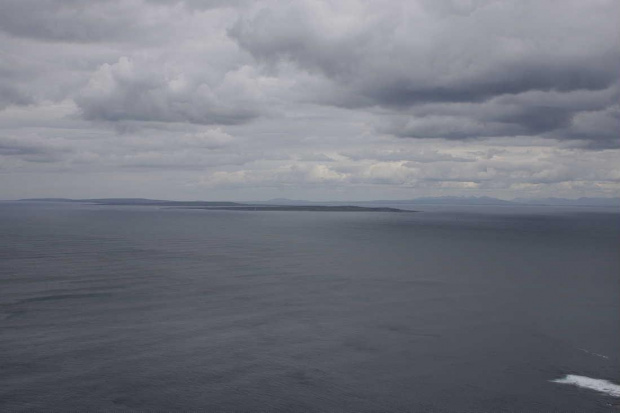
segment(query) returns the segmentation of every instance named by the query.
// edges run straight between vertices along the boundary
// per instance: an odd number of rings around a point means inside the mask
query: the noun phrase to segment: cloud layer
[[[74,196],[137,195],[170,198],[266,198],[277,196],[347,199],[463,194],[501,196],[615,196],[620,192],[620,88],[618,74],[620,70],[620,3],[613,0],[578,1],[434,0],[374,2],[358,1],[287,1],[75,0],[0,0],[0,173],[7,177],[0,186],[5,198],[45,195]]]
[[[292,62],[301,69],[321,75],[337,88],[328,87],[319,101],[349,108],[380,107],[394,117],[381,131],[399,136],[459,139],[492,136],[546,136],[558,139],[584,139],[597,146],[615,145],[612,134],[590,129],[574,118],[595,111],[605,122],[618,124],[618,74],[620,70],[620,36],[615,24],[620,8],[617,2],[573,2],[507,1],[439,2],[366,3],[350,2],[339,3],[295,2],[284,7],[263,9],[238,21],[228,32],[259,61],[269,63]]]

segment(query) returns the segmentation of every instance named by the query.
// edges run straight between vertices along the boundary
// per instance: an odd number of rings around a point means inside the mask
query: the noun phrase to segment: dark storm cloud
[[[611,1],[587,2],[534,2],[488,1],[466,8],[458,7],[459,2],[441,2],[441,8],[429,2],[415,3],[355,4],[350,8],[301,2],[277,8],[267,8],[239,20],[228,34],[260,61],[265,63],[292,62],[303,69],[321,76],[337,85],[339,96],[334,98],[327,87],[322,101],[350,108],[381,107],[395,114],[412,116],[408,130],[392,130],[395,135],[417,137],[438,137],[452,139],[491,136],[539,135],[554,132],[552,138],[599,140],[600,136],[571,133],[571,119],[586,108],[524,103],[522,107],[512,109],[512,113],[489,119],[482,110],[477,113],[473,109],[467,117],[446,126],[430,128],[424,120],[415,119],[415,106],[442,102],[446,107],[456,103],[482,104],[496,98],[534,92],[562,93],[605,90],[616,86],[620,69],[620,34],[615,16],[620,15],[620,3]],[[420,123],[420,129],[410,127]]]
[[[513,113],[497,119],[503,123],[509,125],[511,124],[520,126],[523,130],[523,134],[532,135],[536,135],[568,126],[571,120],[572,113],[564,108],[539,105],[521,106]]]
[[[578,90],[600,90],[608,87],[617,81],[617,73],[614,69],[620,69],[620,65],[614,65],[610,64],[603,67],[589,67],[585,65],[571,68],[561,63],[553,65],[541,65],[533,62],[525,67],[501,67],[494,68],[488,73],[482,73],[474,79],[459,79],[453,82],[447,81],[443,84],[429,87],[412,79],[384,80],[373,85],[363,85],[360,91],[362,95],[371,99],[363,103],[397,107],[407,107],[419,104],[435,102],[483,102],[493,97],[511,94],[517,94],[532,91],[557,91],[564,92]],[[346,75],[339,80],[346,81]]]
[[[384,116],[377,126],[377,131],[402,137],[458,139],[474,139],[482,137],[513,136],[535,136],[556,139],[583,140],[589,149],[618,147],[618,133],[620,122],[618,115],[618,87],[615,85],[608,89],[599,91],[574,91],[565,93],[536,91],[515,96],[501,96],[482,103],[462,103],[440,104],[436,103],[416,106]]]
[[[564,130],[565,137],[574,139],[587,140],[590,149],[617,148],[620,144],[619,140],[620,122],[620,103],[598,111],[580,113],[573,117],[570,127]]]
[[[473,108],[467,113],[459,115],[444,115],[439,111],[433,115],[419,111],[413,110],[410,115],[403,115],[388,119],[383,125],[382,131],[404,137],[436,138],[441,137],[448,139],[469,139],[482,137],[505,136],[539,136],[571,128],[574,113],[572,109],[550,106],[534,104],[530,105],[519,105],[494,113],[485,113],[485,108]]]

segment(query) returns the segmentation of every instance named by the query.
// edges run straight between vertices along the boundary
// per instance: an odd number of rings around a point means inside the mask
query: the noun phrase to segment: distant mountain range
[[[311,205],[315,204],[332,205],[352,204],[359,205],[392,204],[396,205],[401,204],[442,204],[465,205],[519,205],[520,203],[514,202],[488,197],[455,197],[448,196],[444,197],[429,197],[404,200],[382,200],[360,201],[325,201],[325,202],[301,200],[293,200],[285,198],[277,198],[266,201],[251,201],[256,204],[300,205]]]
[[[535,199],[531,198],[518,198],[514,199],[515,202],[523,204],[536,205],[546,205],[569,206],[615,206],[620,207],[620,198],[606,198],[584,197],[576,199],[556,198],[550,197],[552,198],[539,198]]]
[[[583,197],[578,199],[556,198],[517,198],[510,201],[485,196],[479,197],[467,197],[445,196],[443,197],[425,197],[406,200],[343,201],[323,202],[277,198],[266,201],[254,201],[241,203],[224,201],[181,201],[159,200],[139,198],[110,198],[88,199],[43,198],[22,199],[18,201],[41,202],[72,202],[91,203],[103,205],[144,205],[178,207],[225,207],[268,206],[336,206],[365,205],[369,206],[386,205],[427,205],[431,204],[448,205],[515,205],[582,206],[613,207],[620,207],[620,198],[605,198]]]

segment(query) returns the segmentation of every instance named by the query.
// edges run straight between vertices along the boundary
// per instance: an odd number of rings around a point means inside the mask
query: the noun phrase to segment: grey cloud
[[[575,91],[564,93],[558,92],[550,93],[538,91],[511,96],[501,96],[482,103],[472,103],[430,104],[417,106],[385,115],[375,128],[381,133],[386,133],[401,137],[459,139],[474,139],[484,137],[515,136],[538,136],[561,140],[566,139],[583,140],[590,149],[617,147],[620,142],[617,132],[620,128],[617,114],[618,86],[614,85],[610,88],[600,91]]]
[[[228,9],[250,3],[250,0],[3,0],[0,16],[0,31],[13,36],[46,42],[101,43],[110,42],[129,43],[154,39],[161,43],[167,41],[169,26],[179,19],[188,17],[185,11],[204,11],[221,8]]]
[[[472,163],[450,162],[438,162],[422,166],[415,162],[357,162],[345,166],[329,165],[313,162],[273,164],[269,167],[265,167],[253,170],[246,167],[223,171],[215,171],[202,180],[202,185],[222,188],[271,187],[285,187],[289,186],[310,187],[325,185],[336,187],[365,186],[390,186],[420,188],[439,188],[445,186],[465,189],[516,188],[523,185],[557,185],[569,182],[605,182],[616,184],[620,181],[619,170],[610,170],[601,165],[594,168],[579,160],[579,154],[567,152],[560,157],[538,160],[529,160],[519,159],[499,161],[491,160]]]
[[[483,102],[496,96],[522,93],[532,91],[561,91],[584,90],[599,90],[607,88],[617,80],[615,69],[620,69],[619,65],[607,65],[603,68],[591,67],[569,67],[559,62],[552,65],[540,67],[535,63],[525,67],[503,67],[499,65],[490,73],[481,73],[478,79],[460,79],[456,81],[430,87],[423,85],[421,81],[404,78],[385,80],[391,76],[386,74],[384,79],[378,80],[374,84],[354,85],[361,88],[360,94],[370,99],[359,103],[364,104],[376,104],[384,106],[400,108],[431,102]],[[577,61],[568,63],[576,65]],[[355,101],[350,103],[355,106]]]
[[[303,154],[297,157],[298,160],[304,162],[315,162],[330,163],[335,162],[337,161],[333,158],[325,154],[319,153],[313,153],[309,154]]]
[[[97,189],[97,196],[140,195],[156,198],[206,198],[264,199],[272,197],[339,199],[404,198],[415,195],[490,195],[510,198],[515,195],[614,196],[620,188],[619,152],[620,108],[620,34],[617,22],[620,6],[616,0],[408,0],[383,2],[308,0],[0,0],[0,165],[3,175],[0,185],[4,197],[40,196],[32,191],[59,191],[50,197]]]
[[[124,57],[113,65],[105,64],[92,76],[89,83],[76,98],[76,102],[83,112],[85,119],[116,122],[125,120],[171,122],[186,122],[200,124],[238,124],[246,122],[260,115],[261,109],[257,103],[246,73],[242,70],[227,74],[220,82],[212,86],[206,80],[186,78],[182,72],[176,77],[170,75],[160,68],[151,66],[153,62],[136,63],[132,60]]]
[[[475,158],[468,158],[460,156],[454,156],[450,154],[441,152],[437,150],[407,150],[400,148],[395,150],[391,148],[377,150],[363,149],[344,151],[340,152],[341,155],[355,161],[366,160],[373,160],[385,162],[402,161],[406,161],[412,164],[417,163],[450,162],[472,162]]]
[[[293,62],[302,69],[323,77],[337,86],[325,88],[324,102],[351,108],[380,107],[394,115],[403,112],[415,118],[415,107],[434,103],[448,105],[457,103],[480,104],[503,97],[517,96],[533,92],[554,94],[581,91],[600,91],[616,87],[620,70],[620,34],[615,17],[620,14],[620,4],[613,1],[592,3],[574,2],[491,1],[472,2],[470,8],[446,1],[434,6],[433,2],[383,3],[347,3],[350,7],[326,3],[300,2],[277,8],[268,8],[241,18],[228,34],[260,61],[272,65],[281,62]],[[460,120],[450,119],[445,127],[429,125],[428,119],[412,119],[408,124],[419,123],[422,127],[393,132],[396,136],[431,137],[454,139],[491,136],[536,136],[558,130],[552,137],[573,139],[575,135],[564,131],[581,108],[570,108],[557,102],[548,104],[527,103],[495,118],[471,112]],[[599,140],[596,136],[581,135],[583,139]],[[329,96],[334,89],[338,90],[339,97]]]
[[[565,133],[564,137],[575,139],[584,140],[588,142],[588,148],[593,149],[612,148],[616,148],[620,147],[620,105],[617,104],[599,111],[582,112],[577,114],[572,118],[570,127],[557,133]]]
[[[9,82],[0,81],[0,110],[10,105],[16,104],[17,105],[24,105],[28,104],[33,103],[33,99],[18,86]]]
[[[71,150],[60,145],[37,138],[31,139],[20,139],[9,137],[0,137],[0,157],[9,157],[21,160],[26,162],[43,163],[49,163],[57,161],[62,158],[62,154]]]
[[[114,41],[139,33],[141,20],[137,19],[139,11],[140,1],[124,2],[120,1],[80,0],[3,0],[0,16],[0,30],[14,36],[50,41],[89,42]]]
[[[401,115],[390,118],[386,118],[383,124],[378,125],[377,131],[403,137],[458,139],[474,139],[484,137],[511,136],[535,136],[565,128],[570,126],[573,113],[564,109],[544,106],[526,106],[517,108],[510,113],[506,113],[495,117],[488,117],[483,113],[473,113],[468,116],[447,116],[437,115],[431,116]]]
[[[181,5],[191,10],[205,10],[217,8],[232,8],[250,4],[253,0],[146,0],[147,3],[166,5]]]
[[[503,117],[498,117],[496,121],[511,125],[517,125],[522,127],[524,134],[531,135],[536,135],[558,129],[569,125],[573,113],[563,108],[548,106],[536,105],[520,106],[515,112]]]
[[[0,155],[7,156],[18,156],[47,153],[47,151],[40,147],[25,144],[15,139],[0,138]]]
[[[117,54],[113,50],[104,45],[90,45],[74,43],[67,44],[59,43],[43,43],[20,38],[13,38],[0,32],[0,109],[13,105],[37,105],[49,101],[61,101],[71,99],[89,78],[91,72],[104,62]]]
[[[11,58],[7,54],[3,53],[3,59],[0,60],[0,110],[10,105],[24,105],[33,103],[34,99],[22,84],[26,80],[31,76],[32,69],[28,68]]]
[[[187,150],[176,150],[167,152],[155,151],[145,151],[136,153],[119,155],[106,158],[105,161],[123,169],[157,169],[194,171],[233,165],[242,165],[252,161],[251,157],[233,153],[221,154],[214,156],[207,153]]]

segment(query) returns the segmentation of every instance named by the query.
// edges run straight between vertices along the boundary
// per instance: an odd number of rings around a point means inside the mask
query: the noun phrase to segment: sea
[[[620,399],[620,309],[620,211],[612,208],[505,206],[398,205],[418,212],[230,211],[44,202],[0,202],[0,412],[454,412],[477,413],[526,412],[619,412]]]

